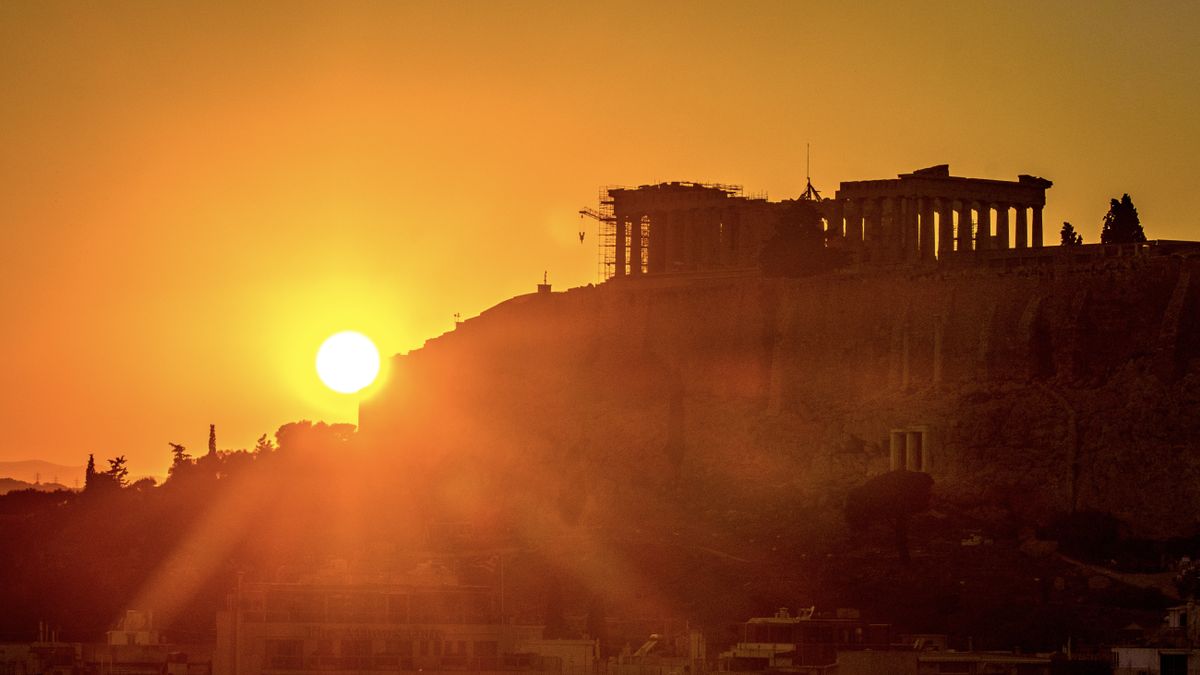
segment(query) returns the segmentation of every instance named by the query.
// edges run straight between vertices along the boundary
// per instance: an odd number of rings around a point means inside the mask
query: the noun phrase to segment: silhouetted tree
[[[123,454],[119,456],[108,460],[110,467],[106,474],[113,482],[118,487],[125,487],[128,482],[128,470],[126,467],[126,458]]]
[[[354,437],[355,425],[344,423],[328,424],[324,422],[313,423],[309,419],[282,425],[275,434],[278,449],[286,452],[319,450],[326,451],[332,450],[348,442]]]
[[[210,424],[208,443],[208,456],[215,456],[216,452],[216,441],[215,424]]]
[[[1076,232],[1072,224],[1068,222],[1064,221],[1060,234],[1061,242],[1061,246],[1077,246],[1083,244],[1082,236]]]
[[[273,452],[276,448],[275,444],[270,440],[268,436],[264,433],[257,439],[254,451],[257,454],[261,454]]]
[[[85,477],[84,488],[85,490],[95,485],[97,473],[95,468],[94,455],[89,453],[88,459],[85,472]]]
[[[174,472],[178,467],[191,461],[190,455],[187,451],[185,446],[177,443],[169,442],[173,459],[170,471]]]
[[[812,201],[796,200],[789,203],[778,221],[775,234],[767,241],[760,254],[759,262],[764,274],[771,277],[801,277],[830,271],[845,264],[846,259],[844,251],[827,248],[820,214]]]
[[[1121,539],[1121,523],[1113,514],[1098,510],[1085,509],[1057,517],[1039,533],[1041,537],[1058,541],[1060,551],[1072,556],[1078,557],[1090,562],[1106,562],[1117,555]]]
[[[906,563],[910,561],[908,545],[908,522],[910,517],[928,509],[932,491],[933,480],[928,474],[900,469],[880,475],[853,489],[848,495],[845,510],[845,517],[853,529],[864,530],[874,523],[888,523],[892,526],[896,548],[900,559]]]
[[[1101,234],[1101,243],[1133,243],[1146,241],[1146,237],[1142,228],[1138,214],[1129,195],[1125,193],[1120,200],[1111,199],[1110,208],[1104,219]]]

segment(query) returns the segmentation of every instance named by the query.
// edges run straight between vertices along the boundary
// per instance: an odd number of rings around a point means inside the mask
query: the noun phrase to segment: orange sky
[[[577,208],[594,204],[598,186],[680,179],[738,183],[776,199],[794,197],[804,185],[804,143],[812,142],[814,183],[830,193],[838,181],[877,178],[947,162],[955,174],[1009,179],[1026,172],[1053,179],[1046,214],[1048,244],[1065,218],[1094,243],[1109,197],[1130,192],[1150,238],[1200,238],[1200,216],[1192,202],[1200,138],[1200,5],[1193,3],[934,3],[828,6],[797,2],[565,3],[7,3],[0,4],[0,288],[3,310],[0,460],[39,458],[70,464],[126,453],[135,474],[166,470],[169,440],[203,452],[209,422],[217,424],[222,448],[250,447],[257,436],[293,419],[355,420],[356,400],[327,391],[317,382],[311,361],[322,338],[343,328],[367,332],[387,353],[404,352],[451,327],[454,312],[469,316],[535,285],[545,268],[558,289],[595,280],[595,240],[579,245]]]

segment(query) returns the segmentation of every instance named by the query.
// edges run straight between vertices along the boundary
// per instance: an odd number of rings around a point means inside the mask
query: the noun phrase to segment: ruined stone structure
[[[601,207],[610,207],[614,238],[612,276],[619,277],[673,272],[755,267],[758,253],[774,231],[778,204],[742,196],[739,188],[732,186],[679,182],[673,182],[630,189],[618,188],[607,191],[609,202]]]
[[[835,199],[823,203],[830,233],[842,236],[849,247],[865,249],[864,260],[890,262],[940,259],[952,253],[962,253],[976,250],[1039,247],[1043,245],[1042,210],[1045,204],[1045,190],[1053,185],[1049,180],[1021,174],[1016,182],[951,176],[948,165],[939,165],[899,176],[895,179],[842,182]],[[1015,213],[1015,220],[1010,220],[1010,213]]]
[[[1042,211],[1050,181],[1025,174],[1012,181],[950,176],[948,165],[938,165],[889,179],[842,182],[834,198],[815,203],[824,220],[828,246],[848,249],[854,262],[869,264],[924,263],[947,260],[954,254],[988,250],[1040,248],[1043,242]],[[736,186],[675,182],[630,188],[612,188],[602,196],[600,212],[583,211],[602,220],[602,264],[605,278],[681,272],[702,272],[757,268],[760,252],[774,234],[783,212],[793,202],[744,197]]]

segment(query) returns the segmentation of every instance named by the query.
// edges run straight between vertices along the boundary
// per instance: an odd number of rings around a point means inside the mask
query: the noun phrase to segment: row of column
[[[890,431],[890,464],[892,470],[904,470],[916,472],[928,472],[931,467],[927,438],[929,433],[926,427],[905,429],[894,429]]]
[[[614,215],[615,235],[614,276],[638,275],[644,272],[657,273],[716,264],[727,264],[737,257],[739,249],[739,219],[736,212],[728,212],[718,209],[691,209],[680,211],[662,211],[649,214],[630,214],[618,213]]]
[[[1010,229],[1009,210],[1016,208],[1014,247],[1019,249],[1043,246],[1042,206],[939,198],[885,198],[837,199],[827,210],[828,230],[845,238],[849,246],[861,245],[879,253],[873,257],[883,259],[932,259],[954,251],[961,251],[1009,248]],[[992,209],[996,209],[995,234],[993,230]],[[959,227],[955,228],[955,212],[958,216]],[[1032,229],[1028,213],[1032,209]]]

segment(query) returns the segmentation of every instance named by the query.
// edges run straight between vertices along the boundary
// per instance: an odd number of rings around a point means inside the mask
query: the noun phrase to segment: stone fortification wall
[[[561,481],[586,494],[589,510],[628,500],[640,487],[669,488],[746,509],[761,501],[824,513],[830,525],[847,489],[891,466],[889,431],[923,429],[925,462],[943,499],[969,508],[988,509],[1033,522],[1073,507],[1113,511],[1143,534],[1187,534],[1200,510],[1200,453],[1196,453],[1200,395],[1194,263],[1178,258],[1157,258],[1035,272],[970,270],[907,275],[887,272],[781,280],[746,277],[636,280],[511,299],[393,362],[389,385],[360,411],[364,436],[429,454],[487,463],[508,480]]]

